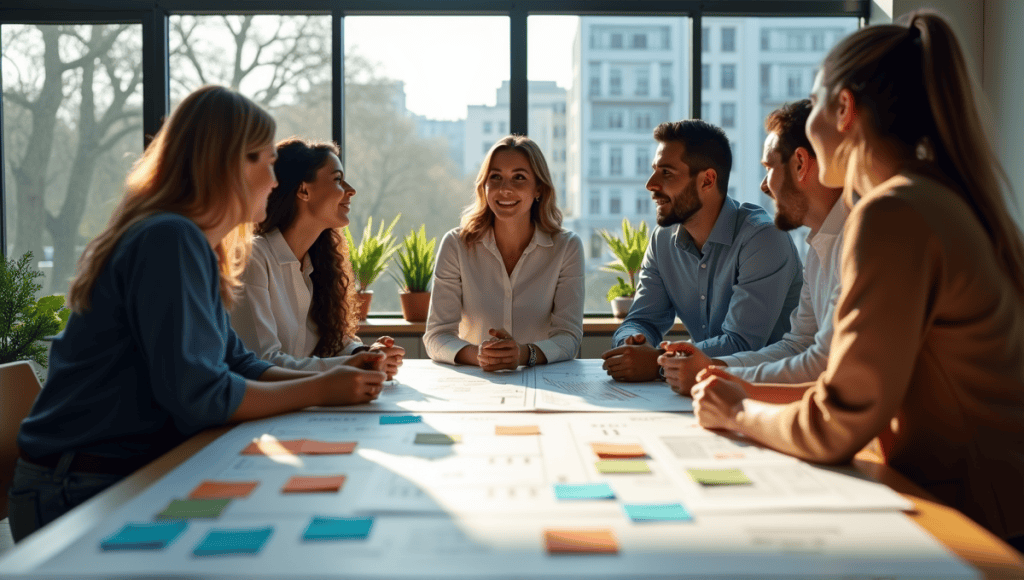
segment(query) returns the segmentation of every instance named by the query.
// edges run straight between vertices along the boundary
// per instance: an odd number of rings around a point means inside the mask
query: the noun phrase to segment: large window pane
[[[566,227],[578,233],[587,245],[586,312],[607,315],[610,310],[605,296],[616,277],[598,269],[613,258],[597,232],[603,228],[619,235],[624,216],[635,225],[642,220],[653,226],[655,216],[645,186],[656,146],[651,132],[661,122],[686,118],[689,113],[689,18],[672,17],[591,17],[531,16],[528,23],[528,68],[530,76],[530,135],[540,142],[550,142],[551,150],[544,148],[549,161],[565,150],[564,164],[552,165],[560,191]],[[548,110],[552,108],[536,94],[543,86],[560,89],[565,105],[564,121]],[[548,137],[552,123],[565,123],[565,141]]]
[[[857,18],[827,18],[707,17],[702,21],[706,31],[723,39],[721,43],[712,43],[702,56],[706,65],[722,72],[721,83],[705,84],[702,99],[707,120],[724,128],[733,146],[733,169],[730,179],[730,192],[739,201],[760,204],[773,216],[773,201],[759,190],[765,172],[760,162],[765,135],[764,118],[783,103],[808,97],[817,68],[829,49],[840,39],[857,28]],[[792,233],[802,253],[806,252],[806,228],[800,228]]]
[[[19,257],[28,250],[34,253],[36,263],[46,276],[41,281],[43,294],[65,293],[84,245],[104,227],[115,203],[121,196],[124,176],[142,151],[141,104],[141,26],[130,24],[88,25],[10,25],[0,27],[3,62],[4,149],[7,215],[8,257]]]
[[[294,135],[321,140],[331,140],[332,133],[330,74],[331,50],[331,25],[329,16],[286,15],[226,15],[204,16],[180,15],[169,18],[170,82],[172,107],[192,91],[206,84],[221,84],[237,90],[266,108],[276,118],[278,139]]]
[[[425,223],[428,237],[440,236],[458,224],[462,209],[474,201],[474,179],[487,150],[497,139],[509,133],[509,19],[505,17],[368,17],[345,17],[346,76],[345,80],[346,174],[358,191],[352,207],[352,226],[357,237],[371,215],[375,224],[402,214],[395,233],[401,236]],[[373,312],[397,312],[400,308],[396,285],[387,274],[374,284]]]

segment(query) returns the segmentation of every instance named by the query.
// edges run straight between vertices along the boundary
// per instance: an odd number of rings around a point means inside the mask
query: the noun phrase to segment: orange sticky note
[[[246,455],[264,455],[268,456],[283,455],[298,455],[301,451],[302,447],[306,441],[305,439],[280,441],[273,437],[265,436],[257,440],[255,440],[242,450],[241,454]]]
[[[292,476],[281,490],[284,493],[306,493],[329,492],[339,492],[346,480],[346,475],[336,475],[334,476]]]
[[[495,426],[495,435],[541,435],[539,426],[535,425],[525,425],[503,426]]]
[[[579,529],[570,528],[566,529],[545,529],[545,538],[547,550],[551,554],[564,553],[618,553],[618,545],[614,535],[610,529]]]
[[[258,481],[221,481],[205,480],[188,495],[189,499],[209,499],[242,498],[247,497],[258,485]]]
[[[647,454],[640,444],[595,443],[591,443],[592,450],[601,458],[634,458],[645,457]]]
[[[305,440],[301,447],[301,453],[308,455],[323,455],[352,454],[358,442],[332,442],[312,440]]]

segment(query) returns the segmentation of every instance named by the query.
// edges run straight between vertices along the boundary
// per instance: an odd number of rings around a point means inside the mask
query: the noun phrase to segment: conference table
[[[316,409],[260,422],[214,428],[203,431],[139,471],[18,544],[0,560],[0,578],[141,577],[159,576],[236,578],[263,577],[299,578],[304,577],[403,577],[407,578],[454,577],[518,578],[523,577],[713,577],[721,563],[734,561],[764,562],[763,567],[745,575],[751,577],[859,577],[857,568],[822,566],[808,546],[791,546],[776,553],[764,552],[719,554],[706,563],[712,568],[701,569],[696,557],[704,548],[680,544],[679,550],[686,553],[693,568],[688,570],[686,558],[677,562],[671,559],[672,548],[658,543],[691,535],[694,523],[659,522],[654,524],[616,521],[611,525],[620,539],[618,549],[606,550],[601,543],[579,555],[574,545],[558,545],[551,534],[566,530],[566,522],[578,523],[587,530],[595,527],[590,523],[607,523],[609,511],[591,513],[579,505],[597,505],[597,501],[574,505],[561,517],[505,510],[493,511],[493,501],[484,511],[457,514],[461,498],[434,494],[435,506],[466,529],[479,531],[479,545],[494,541],[488,554],[473,556],[476,567],[459,568],[468,556],[456,553],[447,565],[442,561],[418,570],[398,569],[389,571],[386,552],[378,552],[379,570],[340,567],[316,568],[315,574],[301,562],[301,550],[266,550],[262,556],[222,555],[204,559],[193,555],[178,570],[171,565],[162,573],[151,570],[141,574],[143,568],[119,567],[121,553],[110,556],[100,546],[99,540],[126,521],[124,513],[128,508],[150,505],[157,509],[168,494],[161,490],[185,480],[185,488],[224,471],[209,466],[223,459],[225,465],[246,465],[249,470],[256,462],[274,460],[273,453],[246,455],[252,446],[265,444],[268,433],[314,438],[319,424],[344,422],[349,427],[332,432],[349,434],[342,438],[357,440],[364,462],[394,460],[392,470],[399,472],[412,461],[424,460],[408,450],[423,450],[431,461],[452,461],[451,450],[501,444],[517,450],[509,455],[525,455],[524,448],[548,451],[568,445],[562,443],[574,438],[585,456],[593,445],[595,464],[634,465],[637,457],[647,460],[655,476],[662,478],[665,489],[679,486],[677,477],[663,477],[662,464],[678,458],[664,451],[662,440],[675,445],[676,438],[648,437],[642,432],[648,422],[663,424],[665,429],[676,431],[693,427],[692,414],[681,410],[687,403],[685,398],[667,399],[665,384],[630,385],[612,384],[599,377],[600,361],[572,361],[488,377],[467,371],[465,367],[451,367],[421,360],[407,360],[394,385],[384,391],[380,400],[365,408]],[[924,530],[923,538],[938,540],[951,556],[949,577],[975,577],[996,579],[1024,577],[1024,561],[1019,553],[959,512],[944,505],[880,461],[872,444],[859,453],[847,470],[820,469],[808,464],[780,464],[786,473],[851,479],[849,472],[881,483],[898,493],[891,494],[907,504],[902,512],[866,509],[864,513],[825,506],[824,510],[798,503],[775,506],[774,510],[727,513],[711,509],[704,515],[698,496],[686,496],[683,504],[695,509],[696,521],[714,533],[714,522],[732,521],[763,522],[750,525],[769,530],[780,529],[785,521],[798,521],[802,518],[825,518],[837,531],[860,518],[874,519]],[[588,466],[588,475],[575,475],[575,479],[591,478],[591,483],[612,481],[618,495],[635,502],[638,494],[650,493],[652,498],[659,498],[658,485],[645,483],[644,476],[615,474],[603,477]],[[429,513],[397,514],[387,504],[368,510],[378,514],[373,533],[384,537],[397,522],[410,526],[436,520]],[[892,572],[882,574],[869,568],[864,577],[941,577],[928,563],[923,561],[919,569],[888,554],[874,559],[894,560]],[[628,553],[637,544],[630,544],[633,531],[644,536],[646,546],[649,542],[651,568],[620,565],[636,555]],[[718,437],[715,449],[728,451],[742,449],[754,454],[760,451],[730,437],[691,428],[693,437]],[[261,515],[258,510],[237,516],[231,522],[277,522],[278,528],[272,540],[282,539],[289,524],[281,516]],[[594,437],[585,435],[595,422],[622,429],[622,441],[609,434],[607,443],[593,443]],[[522,561],[522,570],[492,569],[487,562],[509,560],[493,547],[511,550],[515,561]],[[547,538],[547,553],[541,540],[539,550],[533,545],[531,517],[541,522]],[[568,503],[544,497],[539,504],[552,513]],[[643,446],[638,453],[615,456],[615,449]],[[352,542],[328,545],[327,550],[351,550]],[[270,559],[295,557],[295,561],[282,568]],[[836,546],[841,558],[852,558],[851,550]],[[668,412],[649,409],[644,406],[675,406]],[[615,391],[615,397],[596,396],[602,389]],[[865,502],[878,501],[887,502],[882,495],[875,494]],[[680,567],[678,575],[664,572],[677,563]],[[722,570],[743,570],[743,564],[729,565]],[[570,463],[576,451],[555,462]],[[612,445],[610,460],[599,452]],[[426,546],[443,540],[420,538]],[[704,488],[719,493],[727,488],[714,486]],[[641,487],[639,491],[630,488],[627,478]],[[269,442],[288,444],[283,436]],[[182,550],[196,543],[182,540]],[[388,423],[405,423],[407,419],[414,424],[385,425],[384,417]],[[403,473],[426,488],[424,481]],[[264,494],[262,502],[279,496]],[[443,401],[453,389],[459,393]],[[681,529],[691,530],[681,536],[675,535]],[[485,467],[474,476],[485,477]],[[889,570],[882,561],[878,570]],[[514,411],[513,406],[521,404],[522,410]],[[568,402],[572,397],[577,402],[576,407]],[[756,474],[758,469],[750,468],[747,473]],[[771,502],[771,498],[759,498],[755,500]],[[632,435],[628,435],[630,425],[635,427]],[[770,535],[760,541],[771,543]],[[448,435],[457,430],[465,435]],[[611,501],[600,505],[607,510]],[[785,505],[797,510],[790,514]],[[501,432],[511,428],[520,432]],[[446,406],[450,411],[435,411]],[[622,575],[623,568],[633,572]],[[453,387],[455,375],[459,384]],[[147,558],[168,557],[156,555]]]

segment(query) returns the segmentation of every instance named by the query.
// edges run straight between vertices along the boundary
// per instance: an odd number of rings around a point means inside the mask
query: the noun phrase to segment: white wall
[[[1002,164],[1008,174],[1017,207],[1011,207],[1020,224],[1024,225],[1024,63],[1024,3],[1017,0],[931,0],[874,0],[870,19],[871,23],[882,23],[916,9],[929,7],[937,10],[947,17],[957,34],[975,78],[982,87],[983,106],[987,106],[990,137]]]
[[[983,89],[989,101],[994,119],[993,143],[1004,167],[1008,174],[1015,194],[1018,223],[1024,225],[1024,4],[1018,0],[986,0],[984,4]]]

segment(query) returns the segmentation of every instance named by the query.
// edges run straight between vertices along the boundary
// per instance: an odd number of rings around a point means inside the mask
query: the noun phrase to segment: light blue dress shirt
[[[695,345],[711,357],[759,349],[780,339],[789,329],[791,312],[799,302],[802,284],[802,268],[794,243],[788,234],[777,229],[764,209],[754,204],[741,204],[726,196],[717,220],[702,250],[698,250],[689,234],[681,224],[667,228],[655,227],[639,276],[638,290],[630,312],[613,336],[613,345],[620,346],[630,334],[643,334],[650,345],[657,347],[677,316],[685,325]]]

